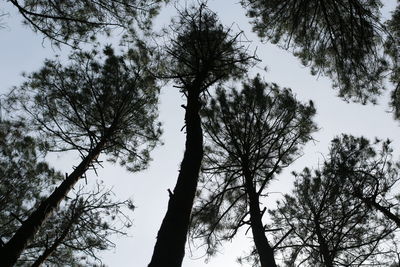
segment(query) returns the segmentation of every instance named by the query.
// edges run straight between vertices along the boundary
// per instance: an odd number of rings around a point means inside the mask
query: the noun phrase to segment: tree
[[[381,1],[355,0],[338,1],[334,0],[323,1],[315,0],[308,1],[292,0],[281,1],[277,0],[243,0],[242,4],[245,8],[249,17],[253,19],[253,30],[263,39],[279,45],[283,48],[292,50],[295,56],[299,57],[303,64],[311,66],[312,74],[324,74],[332,78],[335,87],[339,88],[339,96],[363,103],[370,101],[376,102],[376,97],[384,87],[382,81],[389,66],[386,57],[383,52],[383,44],[388,34],[387,30],[381,21],[380,15]]]
[[[225,89],[218,88],[216,97],[203,111],[207,144],[206,155],[203,168],[204,177],[201,182],[197,204],[193,212],[192,227],[192,236],[203,238],[209,247],[208,253],[212,254],[221,240],[230,240],[235,236],[239,228],[248,224],[251,228],[259,262],[264,267],[277,266],[274,259],[274,250],[267,238],[262,218],[264,214],[260,207],[260,202],[270,181],[285,167],[291,164],[301,153],[300,148],[309,140],[316,127],[312,120],[315,110],[312,103],[303,104],[296,100],[289,88],[281,89],[275,84],[267,84],[258,76],[243,83],[243,90],[239,92],[235,89],[231,89],[229,94]]]
[[[10,0],[9,2],[18,9],[19,13],[23,16],[24,22],[32,28],[35,32],[39,32],[57,44],[62,43],[76,46],[80,43],[94,39],[99,32],[104,32],[109,34],[112,29],[121,28],[127,31],[132,31],[135,24],[142,29],[148,30],[151,24],[151,20],[157,13],[163,1],[159,0],[153,1],[144,0],[136,1],[127,0],[117,1],[104,0],[92,1],[86,1],[82,0],[76,1],[68,1],[16,0]]]
[[[107,249],[114,244],[108,240],[111,234],[123,234],[124,228],[129,227],[131,220],[122,212],[124,207],[135,208],[130,201],[121,201],[117,202],[112,199],[112,192],[98,184],[93,191],[84,191],[82,186],[75,190],[74,195],[67,198],[66,203],[60,206],[56,212],[43,226],[34,240],[30,241],[15,266],[38,266],[46,261],[58,266],[78,264],[83,261],[82,253],[94,259],[98,259],[95,252],[100,249]],[[45,154],[41,153],[38,140],[22,133],[28,129],[20,122],[2,121],[0,127],[1,144],[0,149],[0,226],[1,248],[37,206],[46,195],[53,190],[56,184],[63,180],[61,173],[56,172],[43,161]]]
[[[86,172],[90,168],[95,168],[99,155],[104,152],[109,156],[109,160],[113,162],[118,161],[130,171],[134,172],[146,168],[150,159],[149,153],[157,144],[161,132],[159,126],[155,121],[157,114],[157,98],[159,90],[155,82],[155,78],[145,69],[148,62],[147,51],[139,42],[137,50],[130,50],[126,56],[116,56],[109,47],[104,50],[106,60],[102,64],[90,53],[78,52],[72,55],[70,65],[63,68],[59,62],[47,61],[41,71],[28,75],[28,81],[20,87],[15,89],[9,101],[22,111],[13,113],[20,115],[30,114],[30,122],[41,134],[42,140],[47,140],[47,149],[61,151],[78,150],[83,160],[37,208],[23,223],[10,240],[0,249],[0,253],[4,266],[11,266],[17,259],[27,244],[72,188]]]
[[[344,186],[335,180],[325,176],[323,172],[317,171],[313,172],[307,168],[297,175],[292,195],[286,194],[283,200],[278,202],[278,207],[270,212],[272,219],[272,225],[279,227],[280,231],[274,231],[275,239],[283,241],[276,249],[281,252],[286,266],[324,266],[328,267],[341,266],[389,265],[394,259],[382,244],[390,238],[395,228],[391,223],[382,223],[377,213],[372,211],[351,195],[343,194]]]
[[[28,215],[30,210],[36,201],[42,197],[43,193],[47,193],[45,189],[52,190],[63,178],[62,174],[49,167],[47,163],[41,159],[40,152],[37,140],[22,133],[28,129],[21,122],[1,121],[0,123],[0,231],[1,247],[10,239],[20,223]]]
[[[361,137],[357,138],[349,135],[343,135],[332,141],[328,160],[324,164],[324,175],[339,182],[345,188],[344,193],[350,195],[359,200],[371,209],[378,211],[388,219],[395,223],[400,227],[400,211],[399,203],[400,195],[394,192],[395,187],[400,179],[400,162],[392,160],[393,149],[390,146],[391,141],[387,140],[383,142],[377,139],[372,145],[367,139]]]
[[[390,103],[393,109],[394,116],[396,119],[400,119],[400,50],[399,52],[400,44],[400,4],[393,13],[391,19],[387,22],[387,26],[390,31],[390,37],[385,43],[385,50],[391,59],[392,66],[390,76],[391,82],[395,85],[395,89],[391,92],[391,101]]]
[[[35,239],[30,243],[18,262],[23,264],[30,263],[32,267],[38,267],[45,263],[50,263],[56,266],[74,266],[78,265],[83,266],[98,266],[92,261],[94,260],[101,263],[101,259],[97,256],[99,250],[105,250],[115,246],[113,242],[109,239],[112,235],[125,235],[125,229],[133,224],[130,219],[124,212],[124,208],[135,209],[131,201],[117,201],[113,200],[113,194],[111,190],[105,188],[98,183],[92,191],[83,190],[83,186],[74,192],[74,196],[67,200],[68,204],[66,204],[50,218],[40,230]]]
[[[253,57],[246,54],[245,48],[240,41],[241,34],[233,35],[230,29],[226,29],[218,22],[216,14],[207,9],[204,3],[197,8],[192,8],[181,11],[178,19],[171,27],[171,38],[164,50],[166,54],[161,55],[167,60],[165,77],[173,79],[186,97],[187,103],[184,107],[185,111],[185,121],[186,137],[185,150],[176,185],[172,193],[170,190],[170,197],[166,214],[159,230],[152,258],[149,267],[166,266],[180,266],[183,259],[193,200],[195,196],[203,153],[203,138],[201,124],[201,119],[199,115],[206,92],[212,85],[240,75],[245,72],[248,65]]]

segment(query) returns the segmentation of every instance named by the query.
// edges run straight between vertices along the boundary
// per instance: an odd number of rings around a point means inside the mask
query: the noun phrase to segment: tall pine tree
[[[172,78],[185,96],[187,102],[185,106],[185,123],[186,137],[185,150],[176,185],[170,196],[167,211],[159,230],[152,258],[149,267],[169,266],[177,267],[181,265],[183,259],[193,201],[196,192],[200,168],[203,155],[203,136],[201,124],[200,112],[208,89],[213,85],[229,79],[241,76],[246,70],[253,57],[246,54],[245,48],[240,41],[241,33],[234,35],[230,29],[226,29],[218,21],[216,14],[211,11],[202,3],[199,7],[195,7],[181,11],[176,21],[171,27],[171,39],[165,48],[167,61],[165,77]]]

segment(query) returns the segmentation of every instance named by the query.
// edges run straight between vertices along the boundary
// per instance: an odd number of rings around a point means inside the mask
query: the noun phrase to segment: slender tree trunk
[[[329,251],[329,249],[325,239],[322,234],[322,233],[318,219],[316,219],[314,220],[316,232],[318,240],[320,251],[320,255],[322,256],[323,262],[326,267],[333,267],[333,260]]]
[[[105,140],[101,140],[94,149],[93,148],[77,167],[53,192],[46,200],[42,201],[38,208],[27,218],[13,236],[0,250],[0,261],[2,267],[9,267],[13,266],[27,245],[29,241],[33,238],[36,233],[65,197],[90,166],[91,163],[97,158],[105,144]]]
[[[79,213],[74,216],[64,228],[60,236],[55,240],[53,244],[42,253],[31,266],[32,267],[38,267],[42,265],[45,261],[58,247],[61,244],[68,234],[76,219],[79,217],[80,213]]]
[[[201,120],[199,114],[200,107],[199,98],[199,93],[189,90],[188,93],[185,117],[186,129],[186,139],[184,156],[182,162],[176,185],[173,192],[170,197],[166,214],[163,220],[157,236],[157,240],[154,248],[153,255],[149,267],[180,267],[182,263],[192,207],[196,191],[201,163],[203,155],[203,138],[201,124]]]
[[[253,180],[249,171],[245,166],[244,171],[246,190],[249,199],[250,219],[251,227],[254,241],[259,257],[261,267],[277,267],[274,257],[274,252],[267,239],[262,221],[262,216],[261,211],[259,205],[259,197],[253,184]]]

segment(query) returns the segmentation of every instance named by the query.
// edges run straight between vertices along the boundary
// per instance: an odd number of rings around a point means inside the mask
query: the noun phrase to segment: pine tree
[[[41,203],[22,224],[13,236],[0,250],[3,266],[12,266],[32,238],[72,188],[84,175],[88,169],[95,168],[101,153],[107,154],[112,162],[118,161],[130,171],[134,172],[146,168],[150,159],[149,152],[157,145],[160,134],[159,126],[155,121],[157,114],[157,98],[159,90],[154,78],[146,68],[148,62],[147,51],[140,43],[137,50],[130,50],[126,56],[116,56],[111,48],[107,47],[104,51],[106,58],[104,63],[100,63],[93,53],[76,52],[71,57],[71,64],[65,68],[57,61],[46,61],[44,67],[38,72],[34,73],[27,77],[28,81],[20,87],[15,89],[9,100],[10,106],[21,110],[13,113],[22,116],[29,114],[26,118],[33,127],[42,134],[41,138],[47,141],[48,150],[59,151],[76,150],[81,154],[82,160],[51,194],[45,199]]]
[[[111,235],[118,234],[124,234],[124,230],[132,224],[128,216],[124,214],[124,207],[134,208],[132,201],[114,201],[112,191],[105,188],[101,184],[97,184],[93,190],[89,191],[81,185],[75,190],[40,229],[34,239],[30,241],[15,266],[39,266],[44,263],[50,263],[55,266],[83,266],[90,263],[90,259],[98,260],[97,250],[109,249],[114,244],[108,240]],[[64,177],[49,166],[44,160],[45,154],[41,151],[40,142],[31,136],[23,134],[29,129],[21,122],[2,121],[0,129],[1,144],[0,149],[0,229],[1,247],[10,239],[24,221],[37,207]]]
[[[176,185],[170,196],[167,211],[157,235],[157,240],[149,267],[155,267],[167,266],[176,267],[181,266],[183,258],[192,207],[197,187],[200,167],[203,155],[203,135],[201,125],[200,111],[208,89],[214,84],[242,75],[253,57],[247,55],[245,49],[239,40],[241,33],[233,35],[230,29],[224,28],[218,21],[216,14],[207,9],[202,3],[198,8],[184,9],[180,14],[176,21],[171,27],[171,35],[170,45],[165,46],[166,55],[162,55],[166,60],[165,77],[173,79],[186,97],[187,103],[184,107],[185,111],[185,123],[186,137],[185,150]]]
[[[161,0],[152,1],[144,0],[133,0],[112,1],[108,0],[90,1],[79,0],[73,1],[53,1],[31,0],[10,0],[9,2],[15,7],[24,19],[24,23],[31,27],[33,31],[39,32],[49,39],[55,44],[59,45],[61,43],[76,47],[83,42],[90,42],[94,41],[98,33],[103,33],[110,34],[112,29],[121,29],[131,34],[135,32],[135,28],[139,28],[146,31],[150,30],[152,19],[158,12],[163,1]]]
[[[400,179],[400,161],[393,161],[393,150],[390,145],[390,140],[383,141],[378,139],[373,143],[362,137],[359,138],[347,135],[343,135],[334,139],[331,146],[328,160],[324,162],[324,175],[332,179],[334,179],[344,187],[343,193],[358,199],[372,210],[378,211],[388,219],[400,227],[400,210],[399,203],[400,195],[394,191],[397,184]]]
[[[392,223],[383,223],[377,213],[372,211],[365,205],[350,195],[344,194],[345,186],[330,177],[325,176],[323,170],[313,172],[307,168],[296,176],[293,193],[285,195],[283,200],[278,202],[278,207],[270,212],[272,219],[272,225],[279,227],[279,231],[274,231],[275,238],[282,241],[277,249],[281,254],[286,266],[297,266],[301,264],[312,266],[344,266],[387,265],[392,262],[393,258],[391,251],[380,245],[389,240],[395,228]]]
[[[380,15],[381,1],[357,0],[347,0],[343,1],[329,0],[325,1],[313,0],[306,1],[296,0],[286,0],[282,1],[276,0],[243,0],[242,5],[246,9],[248,17],[252,18],[253,30],[263,39],[278,45],[285,49],[291,50],[301,61],[305,65],[311,67],[311,73],[315,75],[324,74],[332,79],[334,87],[339,88],[339,96],[349,100],[365,103],[369,101],[376,102],[376,97],[384,90],[383,80],[389,67],[386,57],[383,52],[383,48],[387,35],[387,30],[382,21]]]
[[[316,127],[312,120],[315,112],[312,102],[308,104],[303,104],[296,100],[289,88],[281,89],[275,84],[267,84],[258,77],[244,81],[242,90],[218,88],[216,97],[203,111],[206,136],[206,155],[203,168],[203,176],[196,207],[193,213],[192,226],[192,235],[204,239],[209,248],[208,253],[212,254],[221,240],[230,240],[235,236],[239,228],[246,225],[250,225],[257,252],[257,259],[263,267],[276,267],[274,256],[274,250],[266,235],[263,220],[264,212],[260,204],[270,181],[285,167],[291,164],[301,153],[300,148],[309,140]]]

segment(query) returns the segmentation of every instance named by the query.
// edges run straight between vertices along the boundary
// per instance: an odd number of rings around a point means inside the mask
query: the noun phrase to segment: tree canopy
[[[382,93],[384,73],[388,67],[383,54],[383,44],[386,33],[380,18],[381,1],[357,0],[339,1],[333,0],[325,1],[313,0],[309,1],[293,0],[280,1],[276,0],[260,1],[245,0],[241,2],[247,11],[247,15],[253,19],[253,29],[263,40],[277,44],[286,49],[291,49],[295,56],[299,57],[302,63],[311,67],[311,72],[316,75],[322,73],[332,78],[334,87],[339,88],[339,96],[364,103],[375,99],[376,95]]]
[[[39,266],[43,263],[50,263],[55,266],[63,266],[67,265],[82,266],[91,262],[100,261],[96,250],[104,250],[114,245],[109,239],[112,234],[123,234],[126,227],[131,226],[131,220],[124,212],[123,207],[135,208],[130,201],[115,201],[111,191],[98,184],[92,191],[86,190],[81,186],[66,200],[40,229],[35,238],[29,242],[20,259],[16,262],[16,266]],[[44,161],[44,153],[40,151],[40,142],[22,132],[27,128],[21,123],[2,120],[0,129],[1,141],[0,174],[1,210],[0,214],[1,242],[0,248],[6,243],[46,196],[64,178],[62,174],[49,167],[48,163]]]
[[[189,225],[191,212],[196,191],[201,163],[203,156],[203,135],[200,117],[199,113],[203,107],[204,96],[210,87],[214,84],[242,76],[246,69],[252,62],[255,57],[247,55],[246,49],[239,40],[240,34],[231,34],[231,30],[226,28],[219,22],[216,14],[207,8],[202,2],[200,5],[185,9],[179,12],[179,16],[171,28],[173,30],[170,42],[165,45],[164,52],[160,56],[166,55],[165,77],[173,79],[184,94],[187,102],[183,107],[185,111],[185,123],[186,135],[185,150],[176,185],[172,193],[169,189],[170,197],[167,211],[157,235],[157,240],[149,267],[159,267],[167,265],[176,266],[181,266],[183,258]]]
[[[395,228],[391,223],[382,223],[377,213],[373,212],[366,206],[350,196],[342,193],[342,185],[319,171],[313,171],[306,169],[296,176],[293,194],[287,194],[282,201],[279,201],[277,209],[270,211],[272,218],[272,225],[278,227],[279,231],[274,231],[275,239],[284,241],[277,247],[277,251],[281,252],[281,257],[286,266],[301,266],[302,264],[310,266],[362,266],[366,264],[377,265],[389,264],[393,262],[393,257],[387,247],[381,245],[389,241]]]
[[[133,0],[112,1],[108,0],[86,1],[82,0],[76,1],[67,1],[15,0],[8,1],[15,7],[22,16],[25,24],[29,25],[35,32],[39,32],[57,44],[63,43],[77,47],[79,43],[93,41],[98,33],[110,33],[112,29],[121,29],[132,32],[138,27],[142,29],[149,30],[151,25],[151,20],[157,13],[163,1],[161,0],[152,1],[144,0]]]
[[[357,138],[352,136],[344,135],[342,137],[334,139],[331,146],[329,158],[324,164],[325,175],[335,180],[342,185],[344,185],[344,193],[352,196],[362,202],[369,207],[380,212],[390,220],[400,226],[399,203],[399,193],[395,191],[397,184],[400,179],[400,162],[393,159],[393,150],[390,144],[390,140],[383,141],[378,139],[372,143],[368,140],[362,137]]]
[[[272,211],[273,225],[279,225],[284,229],[275,234],[278,241],[287,231],[291,232],[278,249],[289,266],[305,263],[314,265],[319,264],[326,266],[362,266],[366,264],[387,265],[394,262],[397,256],[396,235],[399,226],[398,199],[398,192],[395,188],[399,178],[399,162],[392,159],[393,152],[389,141],[376,140],[372,143],[365,138],[348,135],[343,135],[332,140],[329,153],[319,169],[314,172],[307,168],[300,173],[296,175],[295,188],[292,195],[287,194],[282,201],[278,201],[278,208]]]
[[[130,200],[116,201],[111,190],[93,179],[83,182],[89,172],[99,175],[98,168],[111,166],[104,159],[124,167],[130,175],[148,168],[151,161],[150,153],[159,145],[162,132],[158,116],[160,91],[172,84],[183,98],[163,103],[163,119],[168,123],[178,118],[165,111],[167,106],[181,105],[184,113],[184,147],[175,187],[168,190],[166,212],[159,229],[149,267],[181,267],[187,247],[205,248],[207,259],[217,254],[226,242],[250,233],[250,250],[237,261],[245,266],[277,267],[290,266],[398,266],[400,262],[399,238],[400,216],[399,172],[400,164],[391,141],[342,134],[332,140],[328,153],[315,168],[311,162],[295,161],[308,151],[307,143],[336,134],[325,130],[332,117],[324,115],[328,106],[333,115],[344,119],[342,112],[316,93],[309,96],[313,101],[299,102],[309,92],[297,91],[268,82],[260,75],[252,76],[258,58],[240,23],[226,27],[203,0],[176,8],[176,16],[166,25],[162,18],[153,22],[166,0],[70,1],[8,0],[9,8],[16,8],[24,23],[59,48],[62,55],[45,61],[39,70],[23,75],[23,85],[13,87],[4,101],[1,93],[0,109],[5,108],[6,121],[0,116],[0,266],[103,266],[100,251],[114,247],[112,235],[123,235],[132,222],[126,214],[135,207]],[[381,12],[386,4],[379,0],[241,0],[238,4],[262,42],[269,42],[291,52],[279,54],[282,58],[292,54],[315,75],[327,76],[340,97],[347,101],[377,104],[386,88],[391,88],[389,104],[396,120],[400,118],[400,49],[400,5],[389,15]],[[160,185],[171,180],[154,180],[147,176],[139,182],[150,187],[126,186],[125,190],[140,190],[147,198],[145,208],[152,217],[161,211],[146,206],[158,200]],[[63,155],[68,153],[78,162],[64,161],[67,173],[61,174],[46,160],[48,155]],[[279,84],[297,83],[297,74],[289,70]],[[275,181],[279,181],[280,200],[270,201]],[[162,159],[153,166],[165,176],[163,166],[171,161]],[[274,53],[265,63],[273,66],[281,61]],[[289,168],[298,168],[294,161],[303,165],[289,178],[286,174]],[[351,123],[376,119],[368,115]],[[287,189],[291,177],[295,180],[292,192]],[[106,44],[119,42],[119,51]],[[347,122],[335,120],[342,130]],[[325,131],[318,135],[316,121]],[[3,10],[0,10],[0,29],[3,24]],[[117,182],[113,174],[103,178]],[[278,77],[272,73],[267,79],[273,81]],[[154,30],[161,22],[161,33]],[[64,47],[70,56],[64,58]]]
[[[312,120],[315,110],[312,102],[304,104],[296,100],[290,90],[286,88],[282,89],[275,84],[269,84],[262,81],[260,76],[244,81],[241,92],[234,88],[218,87],[216,96],[202,112],[206,137],[206,155],[203,164],[203,173],[197,199],[192,218],[192,237],[204,239],[204,243],[208,246],[207,253],[213,255],[222,240],[231,240],[236,234],[239,228],[246,225],[250,225],[253,232],[253,237],[260,255],[262,266],[277,266],[272,262],[273,254],[272,247],[266,239],[262,220],[263,214],[260,207],[260,202],[270,181],[285,167],[291,164],[301,153],[301,147],[309,140],[316,127]]]
[[[95,168],[99,162],[98,158],[102,152],[108,153],[110,161],[118,161],[130,171],[134,172],[146,168],[150,158],[149,153],[158,143],[158,138],[161,133],[160,126],[156,121],[158,88],[153,77],[148,71],[142,72],[146,58],[145,51],[129,50],[128,54],[129,64],[123,56],[115,56],[111,48],[107,47],[103,52],[107,57],[103,64],[99,63],[88,53],[77,52],[72,55],[72,65],[63,68],[60,63],[47,61],[44,68],[28,77],[28,81],[20,87],[15,89],[8,100],[9,109],[16,109],[16,116],[28,120],[32,126],[36,126],[35,130],[40,132],[48,150],[58,149],[59,151],[76,150],[81,154],[82,160],[48,197],[44,199],[22,224],[4,246],[0,248],[0,253],[5,266],[12,266],[37,232],[57,207],[66,197],[73,187],[86,173],[89,168]]]
[[[161,133],[160,124],[156,122],[158,97],[159,89],[154,78],[146,68],[149,59],[144,49],[139,46],[137,50],[129,50],[125,56],[116,56],[110,46],[104,49],[104,63],[98,60],[97,52],[74,52],[70,57],[70,65],[64,66],[58,61],[46,60],[42,69],[27,76],[26,81],[22,86],[14,89],[7,101],[11,111],[17,110],[18,115],[28,121],[32,128],[40,133],[42,138],[47,141],[48,149],[54,151],[78,150],[83,156],[101,142],[104,142],[102,149],[109,155],[109,161],[118,161],[132,171],[136,171],[146,167],[150,159],[149,153],[158,143],[158,139]]]

